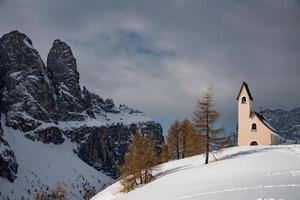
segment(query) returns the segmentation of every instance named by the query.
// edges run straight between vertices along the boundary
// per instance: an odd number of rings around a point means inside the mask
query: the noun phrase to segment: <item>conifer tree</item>
[[[181,129],[180,136],[180,147],[181,157],[184,158],[188,155],[186,155],[187,147],[190,144],[187,144],[188,137],[189,137],[192,130],[192,128],[191,130],[188,123],[189,121],[187,119],[185,120],[181,123],[180,131]]]
[[[181,122],[177,120],[172,124],[168,132],[166,145],[164,148],[162,153],[165,158],[166,154],[166,150],[169,155],[169,159],[179,159],[199,154],[199,153],[203,152],[204,148],[203,147],[205,138],[201,135],[196,133],[194,129],[190,120],[186,119]]]
[[[150,136],[146,136],[140,133],[136,133],[129,146],[124,158],[124,164],[120,167],[121,177],[122,178],[121,183],[123,187],[121,191],[124,192],[128,192],[134,189],[136,186],[141,185],[148,183],[154,179],[152,172],[154,167],[158,162],[158,158],[155,151],[155,143],[154,138]]]
[[[170,154],[170,158],[175,159],[180,159],[181,143],[180,145],[181,141],[180,141],[182,138],[181,128],[181,124],[177,119],[171,126],[168,132],[167,138],[167,142],[168,148]]]
[[[181,126],[182,138],[182,158],[196,155],[202,152],[203,152],[204,148],[203,147],[204,143],[204,139],[201,135],[196,133],[189,119],[184,119]]]
[[[219,113],[216,109],[215,107],[214,96],[212,89],[207,90],[209,91],[204,92],[201,98],[197,101],[197,105],[193,118],[193,123],[194,127],[197,132],[198,133],[205,137],[205,151],[206,155],[205,160],[205,164],[208,164],[210,148],[210,145],[214,143],[217,139],[219,135],[222,131],[222,129],[214,129],[214,125],[216,121],[217,121],[219,117]]]
[[[160,155],[160,163],[164,163],[169,161],[170,157],[169,148],[167,144],[163,144],[162,149]]]

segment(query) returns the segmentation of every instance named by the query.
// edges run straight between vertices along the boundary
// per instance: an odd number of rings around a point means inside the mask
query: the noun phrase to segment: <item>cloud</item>
[[[215,90],[218,108],[223,112],[219,123],[229,130],[234,130],[236,119],[236,105],[235,98],[243,80],[247,80],[254,97],[256,107],[273,108],[277,107],[288,108],[299,106],[300,95],[297,91],[300,84],[300,43],[299,39],[300,31],[300,2],[295,0],[255,0],[246,2],[237,0],[223,1],[206,0],[142,1],[138,0],[128,1],[117,0],[113,1],[90,1],[58,0],[46,1],[30,0],[26,1],[16,0],[1,0],[0,5],[0,34],[4,34],[12,30],[17,29],[28,35],[45,60],[53,39],[58,38],[64,40],[71,46],[78,63],[78,69],[81,75],[81,84],[104,97],[111,97],[118,103],[126,104],[144,111],[154,119],[161,122],[166,129],[171,121],[190,116],[194,108],[197,99],[203,90],[212,86]]]

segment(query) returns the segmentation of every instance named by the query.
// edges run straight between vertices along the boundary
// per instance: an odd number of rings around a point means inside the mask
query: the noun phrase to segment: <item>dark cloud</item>
[[[77,59],[79,70],[81,74],[81,83],[104,97],[112,97],[119,103],[124,103],[142,110],[155,119],[162,122],[166,128],[171,121],[177,118],[189,117],[201,92],[211,86],[215,89],[218,105],[222,112],[220,123],[228,130],[234,130],[236,117],[236,106],[235,97],[243,80],[247,80],[253,94],[256,108],[260,106],[273,108],[277,107],[290,108],[299,106],[300,94],[298,90],[300,83],[300,38],[300,2],[295,0],[263,0],[243,1],[237,0],[223,1],[205,0],[143,1],[139,0],[129,1],[120,0],[110,1],[100,1],[92,0],[88,1],[60,0],[45,1],[31,0],[24,1],[18,0],[0,0],[0,34],[17,29],[27,34],[33,41],[34,45],[45,59],[52,42],[56,38],[60,38],[68,42],[72,48]]]

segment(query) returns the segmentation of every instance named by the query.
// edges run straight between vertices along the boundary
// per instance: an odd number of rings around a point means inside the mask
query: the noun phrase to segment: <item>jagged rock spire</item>
[[[13,31],[4,35],[0,40],[0,68],[1,82],[0,80],[1,105],[2,111],[7,113],[7,118],[6,123],[13,127],[19,128],[25,131],[27,131],[39,125],[39,122],[33,122],[30,117],[25,118],[21,113],[26,112],[28,116],[43,121],[49,121],[47,113],[53,110],[53,97],[50,84],[45,66],[39,54],[34,48],[30,39],[24,34],[17,31]],[[23,127],[19,127],[18,121],[23,121]]]
[[[51,73],[60,86],[67,90],[68,90],[69,93],[75,97],[80,98],[80,96],[81,92],[79,82],[79,73],[77,70],[77,66],[75,57],[73,55],[71,48],[64,42],[58,39],[57,39],[55,40],[54,40],[52,48],[51,48],[47,58],[47,67],[48,69]]]
[[[0,116],[4,116],[2,126],[15,129],[23,133],[26,138],[35,142],[51,143],[58,145],[63,144],[66,138],[76,146],[73,150],[84,161],[98,170],[102,170],[107,174],[117,177],[117,166],[122,164],[124,155],[132,135],[138,130],[146,134],[152,134],[157,140],[158,147],[160,147],[164,140],[161,126],[147,117],[141,112],[135,111],[125,106],[116,107],[112,99],[105,100],[98,95],[84,88],[82,92],[79,83],[79,75],[76,62],[70,47],[60,40],[55,40],[47,58],[47,68],[30,40],[26,35],[17,31],[13,31],[0,38]],[[0,177],[4,177],[12,182],[16,177],[21,178],[22,173],[16,175],[18,163],[10,147],[9,141],[4,141],[0,125],[0,147],[5,145],[5,154],[0,151]],[[3,162],[2,158],[9,154],[10,162]],[[11,133],[3,132],[3,135]],[[22,166],[22,161],[19,164]]]

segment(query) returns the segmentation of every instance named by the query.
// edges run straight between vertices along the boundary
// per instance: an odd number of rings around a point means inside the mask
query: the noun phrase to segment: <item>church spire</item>
[[[250,90],[247,83],[245,81],[243,82],[237,97],[237,100],[239,100],[243,87],[245,87],[246,90],[248,94],[249,98],[249,99],[253,101],[252,94],[251,96]]]

